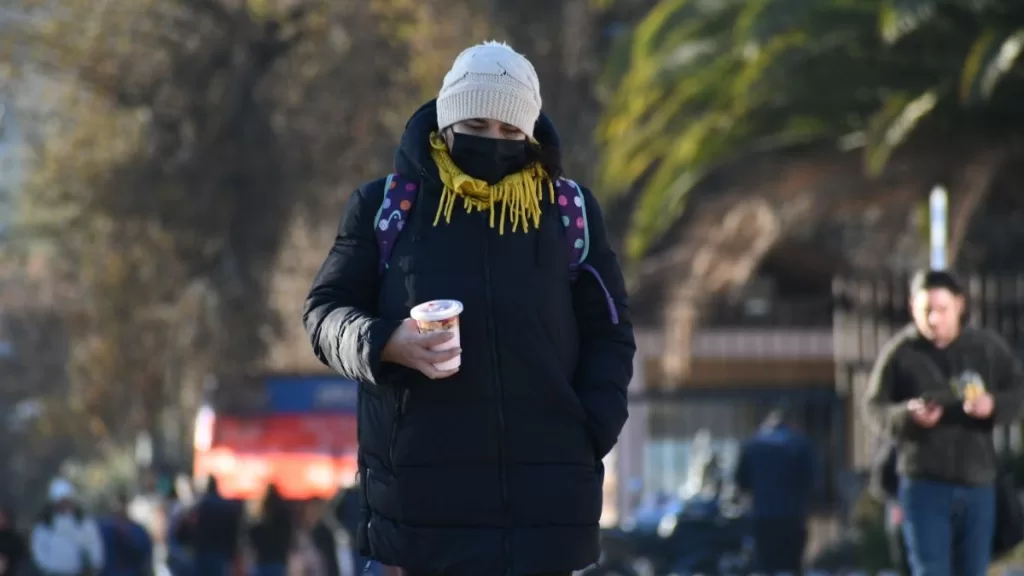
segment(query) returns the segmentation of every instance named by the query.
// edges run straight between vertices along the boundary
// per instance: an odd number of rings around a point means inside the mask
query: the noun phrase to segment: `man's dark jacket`
[[[898,472],[902,476],[971,486],[991,484],[996,478],[998,466],[992,435],[994,424],[1012,422],[1018,418],[1024,397],[1024,373],[1019,362],[1002,338],[990,331],[965,327],[959,337],[947,347],[940,349],[921,336],[912,325],[895,335],[883,348],[872,373],[865,399],[865,415],[880,434],[896,443]],[[970,372],[978,373],[994,400],[994,415],[985,419],[975,419],[963,411],[963,400],[956,389],[958,379]],[[921,398],[942,404],[944,413],[937,425],[928,429],[915,424],[906,408],[908,400]]]
[[[796,519],[802,522],[808,515],[817,473],[817,459],[813,444],[806,436],[784,424],[778,424],[764,428],[743,444],[735,475],[737,484],[740,489],[752,495],[754,517],[759,520]]]
[[[366,517],[359,531],[360,550],[385,564],[401,566],[415,572],[473,576],[568,571],[582,568],[598,560],[603,474],[601,459],[612,449],[627,417],[626,387],[631,378],[635,347],[621,271],[606,238],[602,216],[592,195],[585,191],[590,247],[586,262],[598,271],[607,289],[589,272],[570,282],[568,253],[557,206],[545,203],[541,226],[527,233],[490,229],[487,212],[468,214],[458,205],[449,223],[433,224],[443,186],[429,154],[428,134],[436,129],[436,109],[431,101],[410,118],[395,160],[396,171],[421,186],[407,225],[393,248],[387,272],[379,275],[374,220],[383,198],[384,178],[361,187],[349,201],[334,244],[314,283],[304,309],[304,322],[318,358],[342,375],[360,382],[359,455]],[[380,361],[381,351],[395,329],[417,303],[440,298],[460,299],[466,307],[461,317],[462,367],[449,379],[433,381],[413,370]],[[535,136],[543,146],[558,147],[557,134],[545,117],[536,124]]]

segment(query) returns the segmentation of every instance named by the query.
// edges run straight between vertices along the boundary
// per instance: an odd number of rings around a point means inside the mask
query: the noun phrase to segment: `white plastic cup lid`
[[[463,305],[460,301],[454,300],[433,300],[415,306],[410,312],[410,316],[416,321],[433,322],[447,320],[457,316],[461,314],[463,310]]]

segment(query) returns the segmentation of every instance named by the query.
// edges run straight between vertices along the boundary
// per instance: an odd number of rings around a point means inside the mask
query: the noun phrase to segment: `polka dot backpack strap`
[[[379,270],[382,275],[387,269],[391,253],[400,233],[405,225],[415,200],[418,187],[416,183],[405,179],[400,174],[394,173],[387,176],[383,199],[375,218],[375,230],[379,251]]]
[[[589,239],[588,224],[586,218],[586,209],[582,190],[576,182],[565,178],[559,178],[556,183],[557,201],[562,223],[565,230],[565,240],[569,256],[570,277],[575,280],[579,273],[580,267],[586,258],[589,246]]]

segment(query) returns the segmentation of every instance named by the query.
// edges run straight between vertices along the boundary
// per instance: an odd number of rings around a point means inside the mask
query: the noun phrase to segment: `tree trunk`
[[[975,214],[988,195],[994,181],[1007,158],[1007,151],[1002,148],[989,148],[978,153],[965,164],[955,175],[950,183],[949,216],[949,232],[947,251],[947,261],[950,268],[954,267],[968,233]]]
[[[756,197],[741,199],[725,197],[709,210],[699,221],[693,223],[693,232],[700,235],[703,239],[684,270],[688,272],[670,298],[664,327],[666,336],[665,347],[661,363],[665,382],[675,384],[691,376],[692,345],[699,317],[698,310],[714,294],[745,284],[766,254],[780,240],[785,221],[801,217],[803,210],[775,209],[762,198]]]
[[[692,366],[692,345],[698,319],[698,303],[695,295],[685,283],[671,295],[667,306],[664,329],[665,341],[661,359],[661,385],[664,386],[677,383],[690,377]]]

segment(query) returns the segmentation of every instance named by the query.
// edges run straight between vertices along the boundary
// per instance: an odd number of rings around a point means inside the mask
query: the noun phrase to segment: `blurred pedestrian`
[[[104,554],[105,560],[103,569],[98,573],[102,576],[149,576],[154,573],[153,542],[149,533],[143,525],[129,517],[128,509],[130,500],[127,493],[121,492],[115,497],[113,513],[99,522],[101,536],[104,542]]]
[[[187,487],[187,482],[180,482],[176,480],[168,486],[164,495],[163,506],[165,522],[164,537],[166,549],[166,560],[168,569],[173,576],[190,576],[192,569],[192,556],[190,550],[188,538],[190,508],[182,496],[182,487]]]
[[[15,576],[19,574],[27,554],[27,544],[24,537],[17,529],[15,522],[15,517],[11,509],[3,506],[0,510],[0,576]]]
[[[359,468],[364,487],[359,545],[365,555],[416,574],[568,574],[598,561],[604,458],[614,446],[627,418],[626,389],[632,375],[635,347],[622,272],[608,240],[600,207],[591,192],[562,176],[561,144],[554,126],[542,112],[540,83],[532,63],[503,43],[489,42],[468,48],[456,58],[437,95],[410,118],[395,158],[396,173],[361,186],[350,198],[333,245],[314,282],[304,309],[304,322],[318,358],[344,376],[359,382]],[[426,311],[450,311],[435,322],[420,318],[433,333],[420,334],[409,307],[432,302]]]
[[[239,503],[230,501],[221,496],[216,479],[211,476],[207,481],[206,491],[195,507],[194,533],[192,537],[193,555],[193,573],[197,576],[227,576],[233,572],[239,559],[239,546],[241,538],[242,516],[242,508]]]
[[[892,438],[896,444],[902,524],[912,572],[917,576],[945,575],[980,576],[987,573],[991,558],[996,519],[996,482],[998,469],[993,438],[993,425],[1018,419],[1024,399],[1024,369],[1004,340],[992,332],[962,326],[965,300],[960,282],[948,271],[929,271],[916,274],[910,288],[913,323],[892,338],[882,349],[871,376],[865,404],[866,415],[880,435]]]
[[[340,571],[338,567],[336,546],[332,535],[325,537],[317,528],[321,522],[325,508],[323,501],[316,499],[304,502],[299,508],[299,528],[296,534],[295,545],[289,568],[289,576],[337,576]]]
[[[280,494],[276,486],[271,484],[267,488],[259,507],[255,522],[248,528],[248,541],[254,557],[252,576],[286,576],[288,559],[294,543],[294,518],[291,508]]]
[[[807,525],[816,474],[817,460],[812,442],[790,422],[787,407],[780,407],[769,415],[758,432],[743,444],[740,454],[736,474],[736,487],[752,497],[754,535],[760,572],[770,574],[786,573],[801,574],[807,539]]]
[[[104,544],[98,527],[93,517],[77,502],[75,490],[71,483],[62,478],[55,478],[49,486],[48,501],[32,530],[30,542],[31,557],[35,568],[44,576],[91,576],[101,573],[105,563]]]

